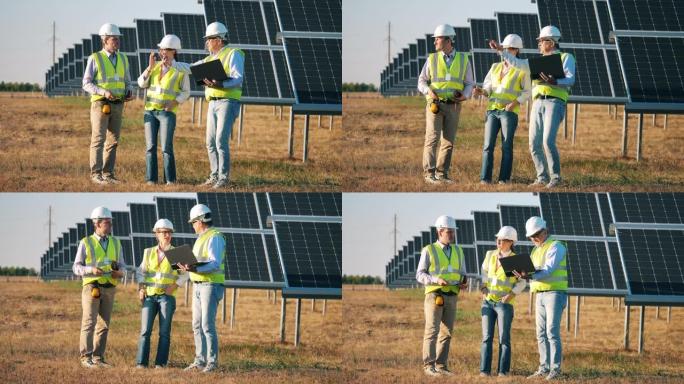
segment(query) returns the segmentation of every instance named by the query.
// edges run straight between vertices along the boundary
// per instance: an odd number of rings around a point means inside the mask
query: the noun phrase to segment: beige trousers
[[[122,125],[122,118],[124,103],[110,103],[111,111],[109,115],[102,113],[102,106],[105,101],[97,101],[91,103],[90,117],[91,123],[90,165],[91,175],[101,174],[105,176],[113,176],[116,157],[116,153]]]
[[[437,306],[435,303],[435,298],[437,294],[433,292],[425,295],[424,305],[425,319],[425,325],[423,345],[423,361],[424,367],[433,366],[437,368],[447,368],[449,350],[452,331],[456,316],[457,299],[457,295],[442,295],[444,299],[444,306]]]
[[[461,108],[461,104],[447,104],[441,103],[440,110],[437,114],[432,113],[427,105],[425,110],[426,116],[426,127],[423,157],[423,170],[425,175],[436,174],[439,176],[448,176],[451,160]],[[438,145],[439,143],[439,153],[437,153]]]
[[[100,287],[100,299],[93,298],[91,294],[91,285],[84,285],[82,291],[82,319],[80,335],[79,348],[81,358],[92,358],[95,360],[104,360],[104,354],[106,346],[109,324],[113,307],[116,288],[114,287],[106,288]]]

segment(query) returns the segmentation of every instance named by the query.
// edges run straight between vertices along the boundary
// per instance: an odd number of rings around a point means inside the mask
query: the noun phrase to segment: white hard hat
[[[112,219],[112,215],[111,211],[107,208],[103,206],[98,206],[92,210],[90,217],[92,220],[107,219]]]
[[[543,38],[550,38],[557,42],[560,40],[561,36],[560,30],[556,27],[552,25],[549,25],[542,28],[538,37],[537,40],[539,40]]]
[[[100,27],[98,35],[102,37],[107,36],[122,36],[122,35],[118,26],[114,24],[110,23],[105,23]]]
[[[515,228],[511,226],[502,226],[498,232],[495,236],[497,239],[501,239],[510,240],[516,242],[518,241],[517,232]]]
[[[219,22],[213,22],[207,26],[204,38],[219,36],[224,39],[225,39],[226,36],[228,32],[228,30],[225,25]]]
[[[454,37],[456,34],[454,28],[450,25],[446,24],[442,24],[437,26],[434,32],[433,37]]]
[[[537,216],[533,216],[527,220],[525,227],[526,229],[526,237],[529,237],[542,230],[546,228],[546,222],[541,217]]]
[[[167,229],[173,232],[174,228],[172,223],[169,219],[162,218],[155,222],[153,229],[153,232],[155,232],[159,229]]]
[[[500,44],[505,48],[510,48],[508,47],[522,49],[523,47],[523,43],[522,39],[519,35],[515,34],[508,34],[504,39],[502,43]]]
[[[456,222],[454,218],[446,215],[441,215],[443,216],[438,217],[435,222],[435,226],[438,230],[441,229],[445,228],[450,229],[456,229]]]
[[[161,41],[158,45],[159,48],[163,49],[167,49],[180,50],[181,48],[181,41],[179,37],[175,35],[171,34],[167,34],[169,35],[164,36]]]
[[[204,222],[210,220],[206,215],[211,213],[211,210],[206,205],[202,204],[197,204],[191,208],[189,216],[189,224],[197,220],[200,220]]]

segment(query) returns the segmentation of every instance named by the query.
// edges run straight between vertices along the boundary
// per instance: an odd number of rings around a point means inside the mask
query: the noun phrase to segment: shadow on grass
[[[326,362],[318,361],[308,361],[295,351],[289,348],[273,345],[235,344],[231,344],[221,347],[221,352],[226,356],[231,356],[231,358],[227,359],[221,363],[222,370],[229,371],[252,370],[322,370],[339,371],[340,367]]]

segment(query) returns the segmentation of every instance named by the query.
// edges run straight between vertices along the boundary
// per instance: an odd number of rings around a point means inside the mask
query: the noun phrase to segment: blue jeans
[[[560,179],[560,161],[558,149],[556,145],[556,138],[561,122],[564,119],[566,111],[566,103],[561,100],[552,98],[550,99],[538,99],[534,100],[531,112],[529,135],[529,146],[536,172],[536,180],[545,182],[549,180],[549,172],[551,180]]]
[[[515,132],[518,124],[518,116],[516,113],[503,110],[490,110],[486,112],[486,118],[484,136],[484,141],[481,172],[480,179],[486,181],[491,181],[492,177],[493,161],[494,150],[497,137],[500,130],[502,138],[502,155],[499,176],[499,181],[509,181],[511,177],[513,160],[513,144]]]
[[[176,182],[176,174],[175,159],[173,145],[173,139],[176,123],[176,115],[172,112],[153,110],[155,111],[145,111],[144,116],[144,126],[146,145],[146,181],[158,182],[157,157],[157,138],[158,134],[161,146],[165,179],[168,182]]]
[[[491,373],[492,343],[495,323],[498,323],[499,335],[499,346],[498,373],[507,373],[510,371],[511,355],[510,331],[514,314],[514,308],[512,304],[507,304],[485,300],[482,304],[481,308],[482,320],[482,332],[481,359],[480,372]]]
[[[194,335],[195,349],[195,358],[194,362],[201,365],[217,364],[218,356],[218,336],[216,330],[215,321],[218,303],[222,299],[224,292],[224,288],[222,284],[211,284],[207,283],[201,284],[194,283],[193,288],[192,319],[192,326]]]
[[[540,357],[540,362],[539,369],[543,371],[556,370],[560,370],[562,357],[562,347],[560,335],[561,334],[560,325],[563,311],[567,303],[567,293],[563,291],[548,291],[536,293],[536,332]]]
[[[223,179],[229,180],[230,174],[230,154],[229,141],[233,124],[240,111],[240,101],[224,99],[226,100],[213,100],[209,102],[207,115],[206,142],[211,172],[210,177],[220,180]]]
[[[149,357],[150,345],[150,339],[152,332],[155,317],[159,314],[159,338],[155,365],[163,366],[167,365],[170,346],[170,337],[172,324],[172,320],[176,307],[176,300],[174,296],[170,295],[147,296],[143,303],[142,314],[141,329],[136,360],[136,364],[147,366]]]

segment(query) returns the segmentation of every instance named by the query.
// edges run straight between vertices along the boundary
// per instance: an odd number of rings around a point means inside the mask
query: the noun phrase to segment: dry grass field
[[[153,191],[158,192],[211,190],[200,185],[210,173],[205,144],[205,130],[206,102],[203,109],[202,125],[191,124],[191,102],[184,103],[180,108],[174,140],[178,184],[171,187],[163,185],[151,186],[145,185],[145,145],[143,121],[143,101],[137,100],[126,104],[122,132],[117,155],[116,174],[124,183],[117,186],[100,186],[91,183],[89,177],[89,148],[90,140],[89,99],[85,97],[60,97],[50,98],[0,92],[0,191],[96,191]],[[340,167],[334,156],[328,156],[331,151],[339,151],[338,141],[342,131],[340,116],[334,117],[332,131],[329,127],[329,117],[324,116],[319,129],[317,116],[311,117],[308,162],[302,163],[303,133],[304,116],[297,116],[295,122],[294,159],[288,158],[288,124],[289,108],[285,106],[282,121],[275,115],[273,107],[247,105],[244,119],[244,128],[241,145],[237,145],[237,121],[234,127],[231,148],[233,190],[248,191],[339,191],[346,169]]]
[[[345,93],[343,97],[344,109],[343,123],[345,134],[341,147],[346,148],[347,172],[354,177],[343,183],[343,191],[532,191],[527,185],[534,180],[534,170],[528,148],[527,122],[523,119],[516,132],[514,152],[513,184],[504,186],[495,185],[483,186],[478,183],[482,156],[485,102],[479,107],[476,101],[468,101],[464,106],[456,138],[451,174],[456,183],[450,186],[431,186],[423,183],[421,162],[425,128],[424,99],[417,97],[403,97],[383,98],[376,94],[363,94]],[[577,124],[576,143],[572,146],[572,104],[569,109],[568,139],[563,138],[563,126],[557,141],[561,157],[561,173],[566,183],[560,190],[579,191],[626,191],[681,190],[684,184],[684,115],[669,115],[667,129],[663,129],[664,116],[658,116],[656,128],[652,126],[652,115],[645,115],[643,134],[642,161],[636,163],[636,115],[630,115],[627,159],[621,157],[622,134],[622,108],[614,121],[609,114],[606,105],[581,105]],[[497,177],[501,147],[499,138],[495,153],[494,181]]]
[[[448,364],[456,376],[452,379],[431,379],[423,376],[421,354],[424,320],[422,290],[355,290],[345,287],[344,294],[345,345],[344,365],[352,369],[351,380],[365,383],[416,383],[420,382],[495,383],[542,382],[538,380],[526,380],[525,376],[531,374],[537,368],[538,356],[534,328],[534,318],[528,314],[528,294],[519,296],[516,303],[512,332],[512,376],[504,378],[479,378],[481,331],[480,300],[478,293],[466,293],[460,297]],[[660,310],[660,319],[655,319],[655,308],[647,308],[646,312],[644,352],[641,356],[637,353],[638,309],[631,309],[630,351],[622,350],[624,319],[624,312],[612,307],[610,298],[587,298],[581,307],[579,335],[574,337],[574,309],[577,298],[571,297],[572,320],[570,333],[565,330],[565,315],[562,323],[564,348],[563,373],[562,382],[573,383],[625,383],[684,382],[684,357],[681,353],[681,341],[684,337],[684,308],[673,308],[671,323],[666,322],[666,310]],[[498,355],[498,347],[495,342],[493,357]]]
[[[184,383],[193,382],[244,383],[287,382],[291,383],[338,382],[342,371],[341,356],[342,302],[328,301],[326,315],[322,315],[322,302],[316,301],[315,313],[311,308],[310,300],[303,300],[300,344],[296,349],[293,344],[295,301],[288,300],[285,344],[279,343],[280,302],[273,304],[267,299],[265,291],[239,290],[234,330],[221,322],[221,306],[217,318],[219,337],[219,372],[208,374],[182,372],[182,368],[192,362],[194,350],[190,307],[184,307],[181,293],[173,322],[170,367],[162,370],[139,370],[134,368],[140,324],[140,307],[134,287],[118,288],[111,322],[106,356],[115,368],[90,370],[80,367],[78,345],[81,314],[80,295],[80,282],[8,282],[0,278],[0,305],[3,309],[0,317],[0,383]],[[151,347],[151,363],[156,352],[158,324],[155,324]],[[228,290],[228,312],[230,307],[230,290]]]

